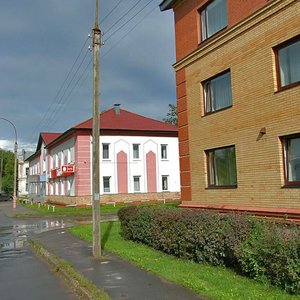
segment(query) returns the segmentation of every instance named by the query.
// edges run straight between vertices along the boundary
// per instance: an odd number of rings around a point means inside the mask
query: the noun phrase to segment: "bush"
[[[123,238],[143,243],[163,252],[182,258],[190,259],[196,262],[205,263],[217,266],[226,266],[257,280],[266,281],[291,293],[300,293],[300,234],[299,227],[260,221],[256,220],[245,214],[220,214],[215,212],[183,209],[185,210],[148,206],[130,206],[121,209],[118,214],[121,224]]]
[[[300,293],[300,234],[299,227],[295,226],[271,223],[257,222],[254,227],[252,233],[243,244],[241,254],[239,258],[242,270],[247,276],[263,281],[267,281],[274,285],[291,293]]]

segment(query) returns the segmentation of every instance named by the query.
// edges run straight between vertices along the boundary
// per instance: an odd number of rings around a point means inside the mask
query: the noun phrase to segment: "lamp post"
[[[17,189],[17,151],[18,147],[17,140],[17,131],[15,125],[9,120],[5,118],[1,117],[0,118],[0,119],[5,121],[11,124],[13,127],[15,134],[14,154],[14,174],[13,191],[13,209],[17,208],[16,207],[16,203]]]

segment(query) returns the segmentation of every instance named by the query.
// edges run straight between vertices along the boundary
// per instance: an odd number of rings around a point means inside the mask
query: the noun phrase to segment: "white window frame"
[[[136,194],[137,193],[141,192],[141,176],[133,176],[133,190]],[[138,189],[136,189],[136,181],[138,184]]]
[[[168,145],[166,144],[161,144],[161,159],[163,160],[167,160],[168,158]]]
[[[140,144],[133,144],[132,148],[133,150],[133,159],[136,160],[140,159]],[[135,145],[137,148],[138,149],[135,149]],[[137,154],[137,155],[134,154],[138,153]]]
[[[110,144],[108,143],[102,143],[102,159],[105,160],[109,160],[110,158]],[[106,150],[108,155],[106,156],[108,157],[104,157],[104,155],[106,152]],[[104,147],[107,146],[107,151],[106,149],[104,151]]]
[[[103,192],[106,193],[110,193],[111,189],[110,182],[111,177],[109,176],[103,176],[103,180],[102,178],[103,184]],[[105,186],[105,180],[108,180],[108,188],[106,187]]]
[[[215,34],[228,26],[227,2],[227,1],[228,0],[216,0],[212,1],[203,7],[200,11],[201,36],[201,40],[203,41],[209,38]],[[225,4],[225,11],[223,8],[222,12],[223,12],[226,19],[222,20],[225,21],[217,27],[213,29],[215,30],[211,30],[212,25],[215,25],[216,21],[220,21],[219,20],[215,20],[208,15],[212,12],[213,12],[214,7],[216,7],[220,4],[224,6]],[[212,19],[214,23],[209,23]]]
[[[162,175],[162,191],[169,191],[169,175]],[[166,189],[165,186],[164,181],[165,183],[166,181]]]

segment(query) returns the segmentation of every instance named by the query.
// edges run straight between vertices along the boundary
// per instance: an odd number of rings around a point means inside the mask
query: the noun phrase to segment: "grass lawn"
[[[123,258],[132,262],[140,267],[156,274],[163,278],[189,288],[199,295],[206,296],[212,299],[234,299],[238,300],[245,299],[249,300],[252,299],[278,299],[282,300],[287,299],[300,299],[300,296],[293,296],[268,285],[262,284],[238,275],[232,271],[221,267],[212,267],[207,265],[199,264],[189,261],[175,258],[141,244],[125,240],[120,235],[120,222],[101,223],[102,243],[103,247],[109,251],[115,253]],[[81,225],[70,228],[69,231],[83,239],[92,242],[92,225]]]
[[[51,205],[50,205],[49,210],[47,205],[46,203],[43,207],[41,204],[40,208],[36,202],[32,205],[29,203],[25,203],[19,202],[19,204],[32,209],[39,213],[41,215],[46,216],[44,215],[51,216],[78,216],[76,217],[92,216],[92,208],[91,206],[73,207],[69,207],[55,206],[54,212]],[[101,205],[100,210],[101,214],[117,214],[118,211],[123,207],[130,205],[131,204],[116,204],[115,207],[111,204],[106,204],[108,205]],[[170,207],[177,207],[179,203],[170,203],[164,204],[158,203],[160,204],[152,204],[155,205],[164,205]]]

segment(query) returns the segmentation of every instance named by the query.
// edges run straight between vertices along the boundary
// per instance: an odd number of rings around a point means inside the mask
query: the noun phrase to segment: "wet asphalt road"
[[[64,228],[65,224],[59,221],[52,221],[32,219],[24,220],[19,220],[6,217],[4,213],[11,204],[11,202],[0,202],[0,300],[51,300],[55,299],[60,300],[70,300],[77,299],[57,276],[50,270],[48,265],[35,256],[28,244],[28,240],[32,235],[57,228]]]

